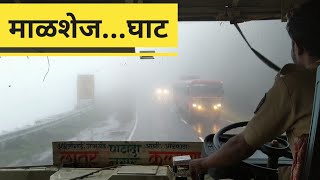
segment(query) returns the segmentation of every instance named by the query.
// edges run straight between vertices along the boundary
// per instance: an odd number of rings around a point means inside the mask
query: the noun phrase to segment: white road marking
[[[131,141],[132,138],[136,130],[137,126],[138,122],[137,124],[138,120],[138,116],[136,111],[135,122],[135,123],[130,135],[127,141]]]
[[[231,121],[229,121],[231,120],[225,120],[231,123],[236,123]]]
[[[183,123],[188,124],[184,119],[180,118],[180,119]]]
[[[201,137],[199,137],[199,140],[202,142],[204,142],[204,139]]]

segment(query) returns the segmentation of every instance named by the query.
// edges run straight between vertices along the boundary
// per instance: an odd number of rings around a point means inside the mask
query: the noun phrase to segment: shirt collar
[[[320,59],[318,60],[310,65],[309,64],[308,69],[312,69],[317,68],[320,64]]]

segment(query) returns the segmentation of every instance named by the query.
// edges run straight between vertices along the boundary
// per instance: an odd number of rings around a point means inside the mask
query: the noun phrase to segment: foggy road
[[[134,105],[124,106],[131,103],[120,103],[124,105],[120,108],[114,109],[111,112],[105,111],[105,106],[96,109],[84,116],[63,121],[55,126],[49,127],[27,135],[22,138],[18,138],[2,145],[2,152],[6,154],[7,159],[0,162],[0,166],[7,166],[30,165],[30,161],[34,165],[52,164],[52,157],[51,142],[56,141],[145,141],[160,141],[183,142],[198,142],[202,141],[208,133],[199,133],[195,124],[191,124],[190,121],[183,119],[171,104],[158,104],[147,98],[141,98],[136,100]],[[19,143],[25,147],[33,146],[30,140],[36,141],[41,148],[34,148],[29,151],[24,151],[27,155],[17,156],[11,144]],[[231,122],[226,120],[214,120],[212,132],[215,132]]]
[[[162,104],[158,104],[151,102],[145,102],[137,102],[136,116],[135,121],[135,125],[133,128],[131,135],[127,140],[136,141],[200,141],[198,136],[193,130],[191,126],[183,122],[179,117],[172,109],[170,106]]]
[[[194,125],[191,125],[178,114],[171,105],[161,104],[156,104],[155,102],[141,101],[143,100],[137,102],[136,114],[134,126],[132,130],[131,134],[128,139],[130,141],[180,141],[197,142],[202,141],[205,135],[198,134],[194,128]],[[221,127],[226,124],[228,124],[231,122],[217,121],[216,126]]]

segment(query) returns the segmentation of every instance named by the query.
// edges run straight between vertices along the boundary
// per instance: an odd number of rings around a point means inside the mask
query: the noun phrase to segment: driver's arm
[[[254,153],[256,149],[253,147],[247,144],[242,133],[227,141],[227,143],[222,146],[222,148],[217,151],[212,155],[208,157],[207,162],[206,161],[208,167],[228,167],[240,162],[240,161],[249,157]]]
[[[265,97],[260,107],[256,110],[255,115],[251,121],[247,125],[243,133],[246,143],[251,146],[258,148],[263,144],[274,139],[276,137],[281,135],[285,132],[289,130],[292,125],[293,125],[295,120],[294,111],[290,94],[286,84],[283,78],[279,78],[274,84],[272,88],[268,92]]]
[[[198,175],[200,174],[204,174],[207,172],[208,168],[219,168],[231,166],[236,164],[249,157],[254,153],[256,149],[246,143],[243,133],[240,134],[228,140],[226,144],[225,144],[218,150],[213,154],[206,158],[198,159],[191,161],[190,164],[189,169],[190,167],[190,173],[193,180],[196,180]]]
[[[196,174],[206,172],[208,168],[217,168],[234,165],[247,158],[253,154],[255,150],[263,144],[284,133],[292,124],[294,120],[292,113],[292,108],[291,101],[288,89],[282,78],[279,78],[265,96],[258,108],[254,117],[248,124],[243,133],[240,134],[230,139],[227,143],[223,145],[221,149],[216,152],[209,157],[190,162],[191,175],[195,178]]]

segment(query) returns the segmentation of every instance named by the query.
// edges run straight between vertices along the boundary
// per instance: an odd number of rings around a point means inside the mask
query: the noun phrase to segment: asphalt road
[[[10,143],[19,144],[24,147],[35,145],[27,139],[34,139],[37,137],[43,137],[43,141],[37,141],[39,147],[43,147],[42,149],[36,148],[37,151],[33,150],[28,151],[23,151],[26,155],[19,157],[14,156],[9,158],[14,152],[13,150],[17,150],[17,145],[9,146],[10,144],[4,144],[0,146],[2,151],[7,153],[8,157],[7,162],[11,166],[35,165],[52,164],[52,158],[51,142],[54,141],[140,141],[160,141],[183,142],[201,142],[209,132],[203,132],[200,126],[187,119],[183,119],[171,104],[158,104],[147,98],[135,100],[135,105],[126,106],[125,102],[118,108],[105,111],[106,106],[96,109],[99,112],[93,120],[92,117],[75,118],[71,121],[65,121],[57,126],[48,127],[38,131],[29,134],[22,139],[20,137]],[[217,131],[222,127],[231,123],[224,120],[212,120],[213,123],[211,128],[213,133]],[[66,135],[68,130],[72,131],[73,135]],[[201,126],[202,120],[198,120]],[[78,126],[73,126],[74,122]],[[10,147],[14,149],[7,149]]]
[[[203,141],[203,139],[206,135],[199,124],[195,124],[186,119],[184,119],[177,113],[172,105],[168,104],[157,104],[156,102],[139,100],[141,101],[137,101],[136,108],[136,114],[134,126],[128,140],[135,141],[175,141],[196,142]],[[231,123],[224,120],[215,120],[211,129],[213,133],[218,130],[222,127]]]

